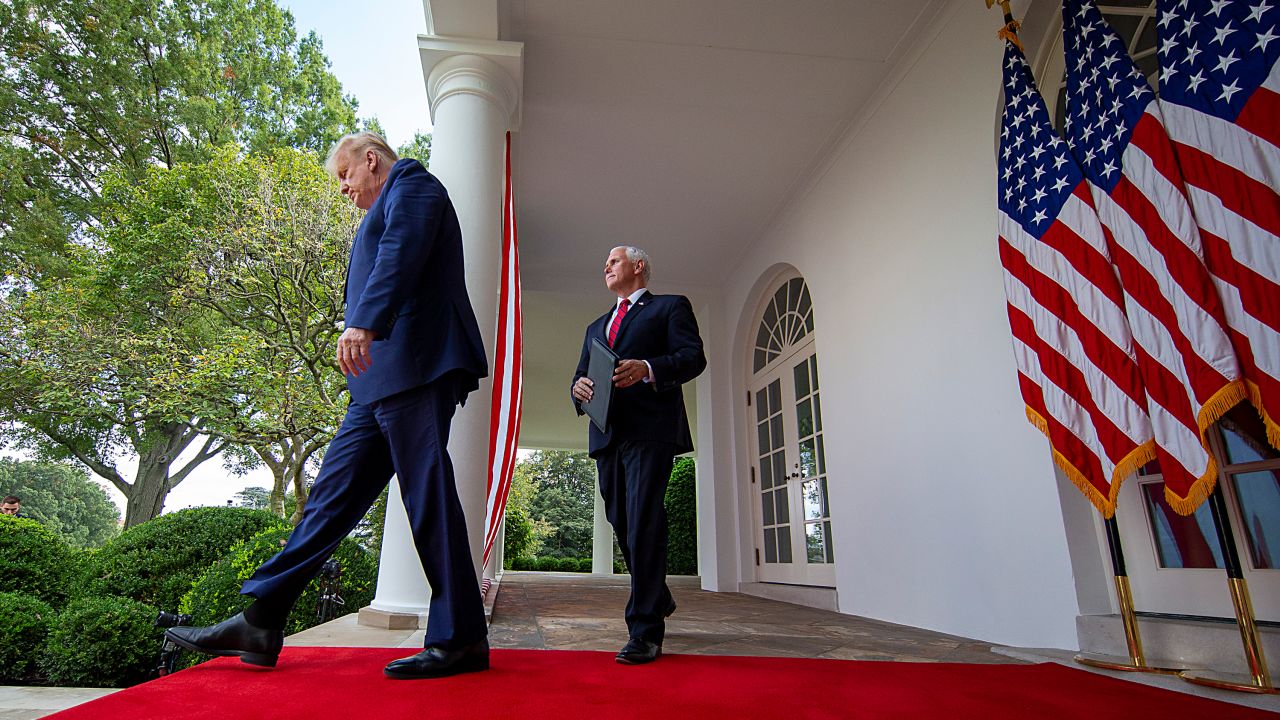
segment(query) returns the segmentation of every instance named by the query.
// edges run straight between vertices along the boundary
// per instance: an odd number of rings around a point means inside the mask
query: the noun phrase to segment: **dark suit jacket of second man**
[[[688,299],[678,295],[657,295],[646,291],[623,318],[613,349],[620,359],[648,360],[656,383],[638,383],[626,388],[614,388],[606,433],[590,422],[589,453],[594,458],[613,444],[625,441],[651,441],[671,444],[676,455],[692,451],[693,447],[681,386],[697,377],[707,365],[692,307]],[[608,345],[608,325],[613,312],[611,308],[588,327],[573,383],[587,374],[591,339],[596,338]],[[580,404],[574,399],[578,414],[583,414]]]

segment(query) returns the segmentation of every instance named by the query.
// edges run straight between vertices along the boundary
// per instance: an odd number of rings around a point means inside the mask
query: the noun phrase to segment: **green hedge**
[[[509,569],[519,571],[572,572],[590,573],[592,569],[592,558],[567,558],[541,557],[533,558],[522,556],[511,560]]]
[[[695,475],[695,461],[691,458],[679,458],[674,465],[665,496],[665,506],[667,511],[669,534],[667,560],[667,573],[673,575],[696,575],[698,571],[697,564],[697,517]]]
[[[90,596],[73,601],[55,620],[38,663],[50,684],[77,687],[122,687],[144,681],[150,677],[158,661],[162,630],[153,626],[158,611],[155,607],[126,598]]]
[[[215,623],[242,611],[253,599],[240,594],[241,585],[262,564],[280,550],[292,531],[291,527],[275,527],[267,530],[238,545],[197,579],[181,600],[180,611],[192,615],[192,624],[198,627]],[[376,584],[377,560],[354,539],[344,538],[333,555],[342,569],[339,594],[345,602],[336,614],[343,615],[357,611],[372,601]],[[317,606],[320,595],[319,579],[310,582],[288,618],[285,634],[292,634],[318,624]]]
[[[54,612],[48,604],[34,596],[17,593],[0,592],[0,666],[0,684],[25,683],[31,681],[36,667],[36,660],[54,619]]]
[[[80,553],[72,549],[63,539],[34,520],[0,514],[0,592],[20,593],[37,597],[55,605],[62,602],[70,595],[75,594],[82,579]]]
[[[268,528],[289,528],[288,523],[266,511],[242,508],[204,507],[184,510],[161,516],[124,531],[96,553],[92,568],[94,579],[90,589],[94,595],[115,595],[130,598],[169,611],[174,610],[195,579],[236,545]]]

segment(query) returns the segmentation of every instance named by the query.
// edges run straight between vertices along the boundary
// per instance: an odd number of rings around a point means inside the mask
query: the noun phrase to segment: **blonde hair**
[[[363,131],[346,135],[339,139],[332,147],[329,152],[324,165],[327,172],[336,177],[339,158],[345,154],[352,155],[357,153],[362,154],[368,151],[372,151],[389,166],[393,164],[399,159],[397,154],[389,145],[384,138],[374,132]]]

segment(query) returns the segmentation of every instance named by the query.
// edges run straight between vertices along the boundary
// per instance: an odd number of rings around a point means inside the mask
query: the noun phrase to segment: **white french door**
[[[835,587],[832,527],[828,500],[828,481],[821,416],[821,400],[814,343],[810,341],[797,346],[752,380],[750,410],[755,425],[751,489],[754,500],[756,568],[759,581]]]

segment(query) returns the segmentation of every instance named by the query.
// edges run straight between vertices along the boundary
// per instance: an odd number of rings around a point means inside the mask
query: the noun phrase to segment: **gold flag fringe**
[[[1280,451],[1280,423],[1269,414],[1263,403],[1260,390],[1254,382],[1246,380],[1246,384],[1248,388],[1248,397],[1263,421],[1266,428],[1268,442],[1276,449]]]
[[[1154,441],[1148,441],[1138,446],[1118,463],[1110,481],[1108,495],[1103,495],[1073,463],[1053,447],[1048,431],[1048,423],[1042,416],[1029,406],[1025,406],[1026,415],[1030,423],[1049,438],[1054,463],[1062,470],[1064,474],[1099,511],[1106,518],[1111,518],[1115,512],[1118,495],[1122,482],[1143,466],[1155,458]]]
[[[1209,428],[1240,402],[1249,397],[1249,392],[1243,381],[1236,381],[1226,385],[1213,395],[1202,407],[1197,418],[1200,442],[1208,455],[1208,460],[1204,474],[1197,479],[1188,490],[1187,496],[1177,496],[1166,483],[1164,496],[1166,501],[1175,512],[1184,516],[1193,514],[1199,507],[1214,491],[1218,478],[1218,466],[1210,449],[1208,436]]]
[[[998,38],[1013,43],[1021,51],[1025,54],[1025,49],[1017,35],[1017,31],[1020,27],[1020,23],[1013,19],[997,32]]]

